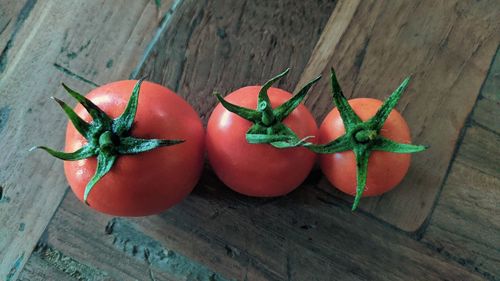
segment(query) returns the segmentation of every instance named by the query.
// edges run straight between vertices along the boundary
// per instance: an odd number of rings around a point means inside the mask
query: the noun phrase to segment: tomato
[[[410,77],[406,78],[384,103],[376,99],[363,98],[355,99],[348,101],[343,94],[332,67],[331,77],[333,100],[336,106],[325,118],[319,130],[319,145],[311,145],[307,147],[320,154],[320,165],[323,172],[331,183],[346,194],[355,195],[352,210],[356,209],[362,196],[372,196],[379,195],[395,187],[403,178],[408,170],[411,158],[409,154],[425,150],[427,146],[410,144],[411,139],[408,126],[404,119],[394,108],[410,82]]]
[[[249,196],[268,197],[284,195],[290,192],[301,184],[313,167],[316,158],[316,154],[303,147],[298,147],[279,149],[267,144],[249,144],[245,138],[246,133],[252,125],[251,122],[229,111],[219,103],[215,108],[208,121],[206,142],[208,159],[216,175],[229,187],[235,191]],[[301,104],[283,120],[283,124],[287,126],[301,138],[309,136],[315,136],[317,132],[317,125],[314,118],[306,107]],[[225,97],[226,101],[245,108],[256,109],[258,97],[261,86],[249,86],[238,89]],[[280,89],[271,87],[267,90],[272,108],[276,108],[292,97],[290,93]]]
[[[138,154],[119,156],[109,172],[97,182],[88,196],[87,202],[92,208],[111,215],[128,216],[142,216],[158,213],[179,202],[191,192],[199,179],[203,165],[204,147],[204,130],[198,115],[187,102],[170,90],[155,83],[144,82],[140,88],[137,110],[130,133],[134,138],[149,139],[177,139],[186,141],[175,145],[157,148]],[[124,110],[137,81],[128,80],[115,82],[93,89],[86,97],[112,118],[117,118]],[[84,192],[88,183],[96,172],[96,157],[64,162],[64,168],[67,179],[73,191],[79,199],[83,201]],[[74,125],[70,122],[67,127],[65,148],[67,152],[77,151],[89,142],[76,130]],[[84,121],[91,122],[92,118],[80,103],[74,110]]]
[[[363,196],[375,196],[386,192],[395,187],[404,177],[408,170],[410,163],[411,155],[381,151],[372,151],[369,157],[367,178]],[[320,166],[330,183],[345,193],[355,196],[357,183],[356,178],[356,160],[353,151],[346,151],[330,154],[320,154]],[[400,143],[410,143],[411,139],[408,125],[399,112],[393,110],[389,115],[380,132],[381,136]],[[337,107],[326,116],[320,127],[318,137],[320,143],[327,143],[345,134],[345,128]],[[349,104],[362,121],[366,121],[373,117],[378,110],[382,106],[382,101],[369,98],[358,98],[349,100]]]

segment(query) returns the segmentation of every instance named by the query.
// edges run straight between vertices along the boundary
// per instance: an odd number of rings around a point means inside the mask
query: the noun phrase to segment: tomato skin
[[[411,155],[378,151],[372,151],[368,163],[368,168],[367,183],[362,196],[377,196],[390,190],[400,183],[406,174],[410,165]],[[330,154],[320,154],[320,165],[323,172],[331,184],[345,193],[352,195],[356,195],[356,165],[355,156],[352,151],[345,151],[345,152]],[[411,143],[411,138],[409,128],[406,122],[399,112],[393,110],[390,114],[380,132],[380,135],[400,143]],[[327,143],[341,136],[346,132],[341,118],[337,108],[335,108],[326,116],[319,129],[319,144]],[[363,122],[373,117],[382,104],[382,101],[369,98],[357,98],[348,101],[355,112]]]
[[[249,196],[264,197],[280,196],[288,193],[300,185],[310,172],[316,159],[316,154],[302,147],[296,148],[277,149],[268,144],[249,144],[246,140],[245,136],[252,123],[227,110],[219,103],[210,116],[207,127],[207,155],[210,163],[217,176],[229,187],[235,191]],[[308,136],[315,136],[317,132],[317,125],[314,118],[306,107],[301,104],[282,122],[291,129],[301,138]],[[257,105],[258,93],[262,86],[249,86],[238,89],[225,97],[228,102],[251,109],[255,109]],[[283,90],[271,87],[268,92],[272,107],[275,108],[291,98],[291,94]]]
[[[89,205],[98,211],[117,216],[143,216],[158,213],[179,202],[191,192],[199,179],[203,165],[204,147],[204,130],[198,115],[188,103],[167,88],[151,82],[143,82],[140,91],[138,107],[131,133],[136,138],[183,139],[184,143],[171,146],[157,148],[150,151],[134,155],[120,155],[112,168],[93,188],[88,198]],[[136,81],[127,80],[114,82],[95,89],[85,96],[112,118],[116,118],[124,111]],[[96,157],[87,159],[75,161],[65,161],[64,167],[66,176],[73,191],[82,202],[85,187],[96,171]],[[77,132],[70,121],[67,127],[65,151],[69,152],[77,150],[88,142]],[[87,122],[93,120],[81,105],[77,105],[74,111]]]

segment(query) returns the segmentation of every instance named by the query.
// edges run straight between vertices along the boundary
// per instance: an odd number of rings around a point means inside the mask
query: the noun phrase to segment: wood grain
[[[398,188],[380,197],[363,199],[361,205],[363,209],[403,230],[411,232],[418,230],[430,213],[443,182],[460,132],[475,102],[500,39],[500,10],[494,1],[484,1],[477,3],[458,1],[409,1],[362,1],[357,7],[355,1],[338,4],[351,14],[352,18],[344,19],[334,12],[330,21],[331,26],[348,26],[339,30],[327,29],[314,50],[323,50],[333,46],[328,52],[315,51],[300,81],[306,81],[314,73],[322,72],[326,77],[331,66],[335,67],[343,90],[350,97],[368,97],[384,99],[398,86],[405,76],[413,74],[412,82],[397,107],[409,123],[414,142],[432,146],[429,150],[414,156],[409,173]],[[322,79],[314,89],[315,95],[309,95],[306,102],[319,121],[331,108],[328,79]],[[327,183],[325,190],[331,189]]]
[[[418,142],[433,140],[441,129],[447,137],[431,145],[446,149],[415,157],[418,173],[437,185],[422,188],[431,195],[416,195],[417,202],[425,201],[424,206],[407,203],[413,209],[404,211],[365,204],[365,209],[405,230],[414,231],[428,215],[428,204],[433,204],[444,174],[430,172],[420,165],[437,162],[438,170],[449,162],[456,138],[476,98],[498,40],[497,10],[491,8],[495,1],[484,1],[473,6],[460,2],[319,1],[237,1],[221,0],[205,1],[186,0],[172,2],[175,12],[165,8],[154,20],[162,19],[157,34],[149,39],[138,34],[151,5],[144,6],[144,12],[119,10],[134,17],[117,17],[105,3],[98,10],[106,11],[106,26],[100,26],[97,21],[79,23],[87,32],[71,28],[55,37],[63,53],[53,52],[50,62],[57,71],[38,75],[58,74],[54,81],[70,75],[77,86],[83,88],[132,73],[134,77],[144,75],[173,89],[195,106],[205,123],[216,101],[211,94],[214,89],[225,93],[248,84],[260,84],[289,65],[293,71],[278,86],[291,91],[317,73],[324,73],[332,65],[336,66],[346,93],[365,95],[363,89],[370,87],[372,97],[385,97],[400,81],[404,72],[416,72],[414,84],[402,101],[400,109],[410,121]],[[494,107],[478,107],[471,122],[478,125],[467,130],[463,143],[467,147],[452,168],[428,230],[420,241],[364,212],[351,213],[347,202],[331,188],[316,169],[299,190],[284,197],[271,199],[258,199],[241,196],[224,187],[208,166],[195,192],[179,205],[160,215],[136,219],[114,218],[89,210],[69,192],[64,198],[21,277],[30,280],[43,280],[48,276],[102,280],[177,280],[181,279],[218,280],[396,280],[420,279],[425,280],[495,280],[498,275],[495,265],[499,255],[495,248],[498,223],[490,212],[497,213],[496,193],[490,198],[476,194],[498,185],[491,165],[481,164],[476,152],[483,153],[497,141],[485,142],[481,138],[495,136],[496,128],[484,124],[496,112]],[[41,189],[53,183],[53,196],[60,196],[63,189],[61,167],[47,165],[47,157],[34,156],[39,166],[30,181],[12,178],[11,185],[23,193],[34,182],[40,183]],[[307,100],[319,121],[332,105],[327,90],[328,79],[324,79]],[[132,40],[118,34],[112,46],[101,42],[107,38],[94,29],[104,29],[106,34],[123,30],[108,26],[109,21],[125,21]],[[38,211],[43,206],[46,214],[30,215],[46,224],[56,200],[37,193],[28,199],[41,198],[32,208]],[[31,241],[40,233],[20,223],[19,215],[9,224]],[[143,57],[116,52],[120,44],[147,51]],[[63,117],[58,111],[40,121],[62,124]],[[494,88],[484,84],[482,96],[495,101]],[[45,127],[24,121],[23,125],[40,134]],[[26,254],[17,259],[21,267],[35,243],[28,242]],[[0,120],[11,114],[0,99]],[[44,141],[62,140],[62,136],[45,134]],[[443,120],[443,124],[429,124],[431,116]],[[2,132],[0,126],[0,141],[12,128],[8,127]],[[495,227],[485,232],[480,230],[491,222]],[[13,188],[8,187],[5,198],[12,198]],[[421,109],[427,110],[420,120],[416,117]],[[36,101],[40,103],[42,94],[35,91]],[[488,161],[495,161],[494,155],[484,155]],[[19,65],[28,64],[18,56]],[[6,175],[0,172],[0,185]],[[408,193],[398,194],[404,201]],[[30,120],[23,116],[14,120]],[[81,11],[96,11],[90,7]],[[8,265],[16,264],[12,257]],[[472,225],[480,229],[467,229]]]
[[[17,280],[22,281],[44,281],[48,280],[67,281],[72,281],[76,280],[53,267],[48,263],[40,257],[36,255],[32,255],[29,260],[25,265]]]
[[[210,173],[205,173],[202,183],[192,195],[179,205],[161,215],[135,219],[112,218],[95,212],[84,206],[69,192],[48,228],[43,240],[48,246],[99,272],[114,280],[147,279],[151,271],[156,276],[174,276],[168,264],[180,256],[189,258],[190,265],[196,264],[195,268],[217,272],[215,280],[331,280],[332,275],[339,280],[408,280],[409,275],[428,280],[482,280],[481,276],[473,274],[443,259],[439,254],[402,233],[363,215],[350,213],[348,204],[340,204],[327,193],[314,187],[313,182],[287,196],[271,202],[264,199],[249,200],[242,196],[220,188],[220,182]],[[186,266],[184,262],[177,267]]]
[[[317,1],[313,3],[289,0],[283,1],[183,1],[182,15],[174,15],[170,25],[161,36],[157,46],[146,61],[139,75],[147,75],[151,79],[171,88],[193,105],[205,123],[217,101],[213,96],[214,90],[226,94],[245,85],[261,84],[288,67],[292,67],[290,74],[277,85],[288,90],[293,89],[335,4],[335,1]]]
[[[423,236],[423,241],[454,261],[480,273],[490,280],[500,280],[500,216],[500,188],[500,157],[497,150],[500,145],[500,132],[497,121],[500,110],[500,93],[498,89],[491,86],[500,84],[500,57],[497,52],[496,58],[492,65],[490,72],[481,92],[481,96],[473,111],[470,122],[454,161],[429,224]]]
[[[62,164],[43,153],[28,153],[28,149],[33,145],[48,144],[61,149],[66,120],[64,115],[56,105],[48,104],[48,96],[55,95],[67,100],[59,84],[63,81],[82,92],[86,92],[97,83],[129,75],[150,41],[160,21],[156,7],[151,1],[135,1],[126,7],[114,1],[90,1],[80,2],[55,0],[51,1],[15,1],[3,3],[11,5],[8,12],[18,12],[17,16],[10,14],[14,26],[4,30],[1,38],[9,38],[3,47],[0,77],[0,148],[3,153],[0,163],[0,187],[1,191],[0,212],[0,280],[14,280],[27,259],[60,202],[67,187],[62,171]],[[107,68],[102,66],[109,60],[115,61]],[[120,52],[116,52],[116,46],[121,46]],[[9,31],[10,35],[4,37],[4,33]],[[23,2],[24,6],[18,7]]]

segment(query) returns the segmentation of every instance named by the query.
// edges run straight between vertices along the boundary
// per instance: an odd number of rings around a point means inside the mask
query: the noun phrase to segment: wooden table
[[[0,255],[0,280],[392,280],[500,280],[500,54],[500,2],[496,0],[468,1],[453,0],[441,1],[340,0],[336,1],[163,0],[158,8],[153,1],[1,0],[0,5]],[[330,66],[335,66],[344,92],[350,97],[372,97],[384,99],[408,73],[414,77],[398,108],[409,122],[415,142],[432,145],[428,151],[414,156],[408,176],[396,189],[380,197],[362,200],[361,210],[353,213],[348,209],[352,199],[333,189],[316,168],[301,187],[287,196],[270,199],[249,198],[236,194],[221,184],[208,165],[197,188],[179,205],[159,215],[142,218],[115,218],[97,213],[80,203],[68,189],[60,162],[42,153],[28,153],[26,149],[38,143],[62,147],[66,119],[57,106],[49,101],[48,96],[66,97],[59,83],[64,82],[83,92],[110,81],[148,75],[148,79],[170,87],[194,106],[205,123],[216,101],[211,93],[215,90],[226,93],[247,84],[260,84],[287,67],[293,70],[278,86],[293,91],[317,74],[327,75]],[[331,108],[328,79],[322,79],[314,88],[305,102],[319,122]]]

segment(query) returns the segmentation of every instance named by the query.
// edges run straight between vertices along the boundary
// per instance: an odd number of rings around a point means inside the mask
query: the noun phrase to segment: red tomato
[[[218,104],[209,118],[207,129],[207,149],[209,162],[217,175],[228,187],[240,193],[251,196],[267,197],[285,195],[300,185],[311,171],[316,158],[315,154],[303,147],[280,149],[275,148],[268,144],[249,144],[246,140],[245,135],[252,123],[225,109],[222,105]],[[314,118],[305,106],[301,104],[282,122],[291,129],[301,138],[308,136],[315,136],[317,132],[317,125]],[[251,109],[255,109],[257,105],[258,93],[262,86],[248,86],[237,90],[225,97],[228,102]],[[291,94],[283,90],[271,87],[268,92],[272,107],[275,108],[291,98]]]
[[[411,156],[410,154],[404,154],[378,151],[372,151],[368,163],[368,171],[366,187],[362,196],[375,196],[386,192],[396,186],[403,179],[409,168]],[[356,195],[356,163],[353,151],[347,151],[338,153],[320,155],[320,165],[322,170],[332,185],[344,192],[351,195]],[[392,110],[380,132],[382,136],[397,142],[410,144],[411,140],[408,124],[396,110]],[[319,143],[327,143],[341,136],[345,133],[345,129],[337,107],[327,115],[319,129]],[[382,101],[368,98],[349,99],[349,103],[361,120],[365,121],[373,117],[382,104]]]
[[[113,215],[126,216],[142,216],[158,213],[179,202],[189,194],[197,183],[203,166],[204,144],[204,130],[198,115],[188,103],[167,88],[150,82],[143,82],[140,91],[138,107],[131,132],[132,137],[151,139],[183,139],[184,143],[160,148],[134,155],[120,155],[111,169],[94,187],[88,197],[88,202],[91,207],[99,211]],[[128,80],[111,83],[95,89],[86,96],[112,118],[116,118],[124,111],[136,81]],[[83,201],[85,187],[96,171],[96,157],[75,161],[64,161],[65,174],[72,189],[78,198]],[[77,150],[87,143],[85,139],[70,122],[67,127],[65,151],[69,152]],[[77,105],[74,111],[87,122],[93,120],[81,105]]]

